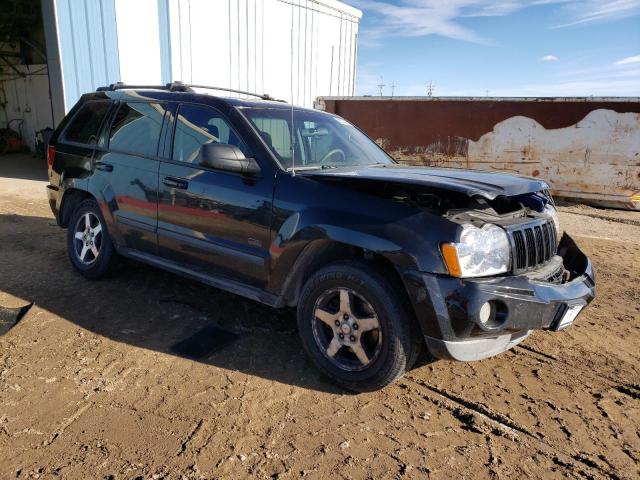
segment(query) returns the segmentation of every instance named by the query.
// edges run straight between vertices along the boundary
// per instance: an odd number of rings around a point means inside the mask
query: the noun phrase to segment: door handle
[[[102,171],[109,172],[113,171],[113,165],[106,163],[100,162],[98,162],[95,164],[95,168]]]
[[[169,187],[180,189],[187,189],[188,187],[188,182],[185,180],[173,177],[165,177],[163,180],[163,184]]]

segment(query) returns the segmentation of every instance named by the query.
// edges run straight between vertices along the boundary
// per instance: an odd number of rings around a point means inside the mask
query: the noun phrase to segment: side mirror
[[[198,160],[199,165],[217,170],[238,173],[249,176],[257,175],[260,171],[260,167],[254,158],[247,158],[237,146],[228,144],[214,143],[212,142],[203,144],[200,149]]]

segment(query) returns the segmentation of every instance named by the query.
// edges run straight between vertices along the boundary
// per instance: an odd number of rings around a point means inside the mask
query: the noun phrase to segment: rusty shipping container
[[[404,163],[509,172],[545,179],[550,183],[556,196],[602,206],[640,210],[640,98],[489,98],[415,97],[319,97],[316,102],[316,107],[342,116],[362,129],[398,160]]]

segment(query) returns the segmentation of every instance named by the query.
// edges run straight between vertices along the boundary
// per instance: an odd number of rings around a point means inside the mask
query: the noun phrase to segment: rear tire
[[[416,360],[423,341],[410,306],[400,287],[364,262],[351,261],[332,264],[315,273],[305,284],[298,305],[298,329],[305,350],[316,366],[334,381],[347,389],[359,392],[376,390],[390,384],[404,374]]]
[[[96,201],[92,198],[81,201],[72,214],[67,229],[67,248],[69,259],[76,270],[85,277],[92,280],[96,280],[104,277],[111,273],[119,263],[121,259],[115,250],[105,223],[104,218]]]

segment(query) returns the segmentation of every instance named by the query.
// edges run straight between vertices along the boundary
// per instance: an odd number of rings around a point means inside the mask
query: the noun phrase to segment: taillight
[[[50,145],[47,150],[47,161],[48,169],[51,170],[53,165],[56,153],[56,151],[55,147]]]

